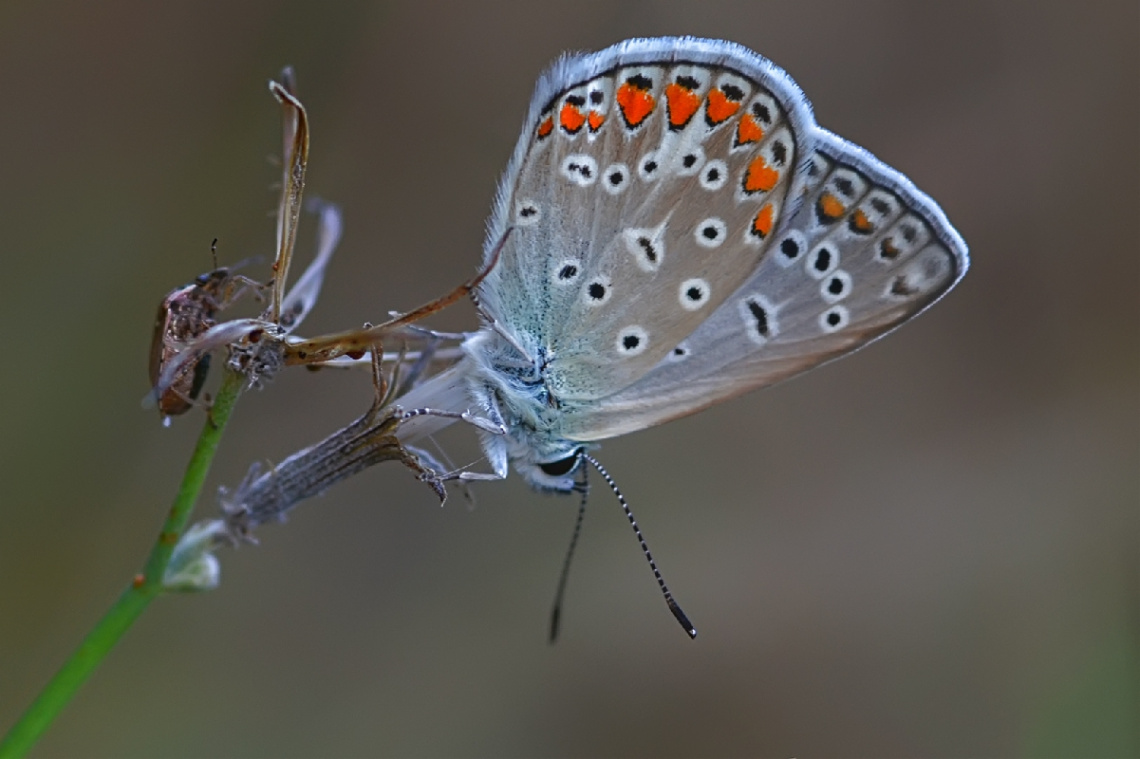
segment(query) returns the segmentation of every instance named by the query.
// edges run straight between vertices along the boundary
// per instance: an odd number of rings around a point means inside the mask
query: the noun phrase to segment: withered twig
[[[253,543],[252,529],[267,522],[282,520],[286,512],[302,501],[323,492],[333,485],[383,461],[400,461],[431,487],[442,502],[446,499],[445,475],[434,468],[435,462],[421,452],[403,445],[396,437],[397,429],[408,416],[398,407],[389,405],[391,394],[382,374],[380,365],[381,347],[375,346],[373,353],[374,403],[364,415],[321,441],[290,456],[263,473],[259,464],[252,465],[245,479],[233,493],[223,493],[222,503],[229,534],[237,540]],[[431,361],[427,351],[420,361]]]

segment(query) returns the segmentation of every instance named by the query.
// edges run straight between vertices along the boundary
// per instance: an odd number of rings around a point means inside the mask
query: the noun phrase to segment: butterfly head
[[[509,464],[534,488],[541,491],[569,493],[576,489],[584,448],[581,442],[568,440],[556,434],[550,426],[543,424],[533,424],[534,420],[513,413],[517,408],[516,404],[504,403],[501,395],[496,407],[503,417],[506,435],[484,435],[483,440],[484,448],[492,462],[498,460]],[[536,415],[539,422],[547,415]]]

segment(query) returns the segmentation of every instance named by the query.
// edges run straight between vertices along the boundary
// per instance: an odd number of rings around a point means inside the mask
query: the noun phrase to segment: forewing
[[[772,384],[866,345],[924,310],[957,283],[968,267],[967,247],[938,206],[904,177],[862,149],[820,129],[805,191],[805,201],[789,225],[775,235],[771,249],[745,284],[639,382],[603,400],[566,413],[566,431],[570,439],[595,440],[612,437],[683,416],[758,387]]]
[[[814,124],[804,96],[779,68],[744,48],[694,39],[632,40],[596,54],[563,59],[541,79],[520,143],[502,184],[487,243],[496,246],[510,227],[501,260],[479,290],[486,312],[530,354],[524,359],[543,363],[545,383],[559,401],[586,401],[608,396],[648,372],[703,321],[754,271],[781,225],[792,215],[802,192],[804,156],[810,155]]]

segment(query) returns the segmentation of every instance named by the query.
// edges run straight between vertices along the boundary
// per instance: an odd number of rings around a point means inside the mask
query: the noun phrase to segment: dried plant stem
[[[227,511],[226,524],[231,536],[238,539],[252,539],[252,529],[266,523],[283,519],[284,515],[302,501],[324,492],[333,485],[383,461],[400,461],[433,489],[442,502],[447,497],[439,473],[419,460],[425,454],[403,446],[395,435],[404,417],[397,409],[385,405],[379,395],[376,402],[363,416],[316,444],[291,455],[263,474],[256,464],[236,491],[223,497],[223,507]]]
[[[201,433],[170,511],[143,570],[91,631],[0,743],[0,759],[23,756],[50,725],[117,642],[154,598],[163,593],[163,576],[174,549],[186,528],[228,420],[244,385],[244,376],[227,371]]]

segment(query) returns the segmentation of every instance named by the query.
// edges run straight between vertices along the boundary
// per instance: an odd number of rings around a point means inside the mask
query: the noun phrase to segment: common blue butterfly
[[[492,473],[459,472],[461,480],[503,478],[512,466],[537,489],[572,492],[593,443],[683,416],[795,375],[864,346],[921,312],[956,284],[969,267],[966,245],[937,205],[903,176],[867,152],[816,124],[809,103],[794,81],[773,63],[735,43],[686,37],[629,40],[596,53],[563,56],[540,78],[513,155],[499,186],[485,244],[485,265],[500,257],[476,291],[484,326],[465,341],[461,359],[399,400],[403,407],[470,412],[482,418],[481,442]],[[410,441],[454,420],[428,414],[409,420],[402,434]]]

